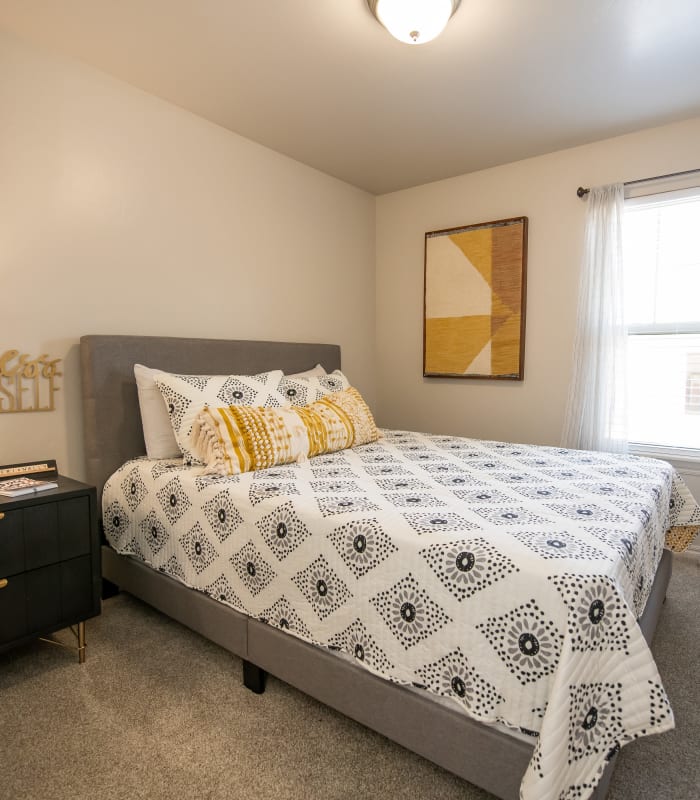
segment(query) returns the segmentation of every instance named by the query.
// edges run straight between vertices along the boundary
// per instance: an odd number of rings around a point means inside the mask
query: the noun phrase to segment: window
[[[700,458],[700,187],[626,199],[623,232],[626,320],[628,324],[628,376],[629,438],[630,443],[654,446],[666,451],[694,449],[692,456]]]

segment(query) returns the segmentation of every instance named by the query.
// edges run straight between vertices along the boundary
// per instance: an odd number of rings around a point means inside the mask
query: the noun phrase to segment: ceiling
[[[700,114],[700,1],[689,0],[464,0],[441,38],[422,46],[406,46],[391,38],[370,13],[365,0],[13,0],[1,0],[0,27],[14,35],[82,61],[264,145],[376,195]]]

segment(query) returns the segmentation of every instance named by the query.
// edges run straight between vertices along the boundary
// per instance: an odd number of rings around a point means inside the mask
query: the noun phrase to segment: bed
[[[308,494],[316,483],[328,492],[315,504],[325,510],[326,554],[338,553],[337,566],[364,577],[362,564],[345,562],[339,537],[353,520],[377,516],[365,480],[378,484],[377,507],[390,502],[386,526],[403,527],[424,543],[404,558],[414,558],[419,578],[446,586],[444,596],[423,596],[429,626],[438,631],[455,661],[454,637],[469,623],[464,602],[489,584],[454,584],[433,556],[447,549],[425,526],[463,524],[494,566],[500,595],[515,573],[528,574],[472,522],[480,515],[488,522],[494,500],[516,545],[528,563],[562,564],[562,555],[551,548],[576,547],[582,559],[607,564],[612,550],[620,554],[613,572],[625,584],[626,604],[618,600],[607,636],[614,660],[601,668],[601,646],[571,664],[584,671],[571,698],[572,707],[598,709],[614,739],[597,743],[587,733],[598,721],[587,714],[569,749],[569,762],[577,762],[601,747],[599,775],[551,781],[557,763],[536,734],[548,712],[544,701],[529,709],[531,724],[508,729],[489,713],[498,705],[498,686],[485,685],[460,653],[463,669],[481,683],[481,721],[435,688],[447,669],[443,658],[415,660],[426,636],[413,625],[389,623],[387,587],[364,598],[380,628],[382,618],[394,631],[384,649],[353,625],[323,631],[343,603],[309,616],[319,629],[283,624],[293,620],[294,609],[271,606],[264,572],[280,565],[270,559],[252,576],[246,572],[256,560],[243,548],[211,540],[240,573],[238,592],[212,579],[219,571],[212,558],[193,551],[190,565],[173,563],[168,550],[135,541],[114,526],[141,526],[156,542],[172,533],[181,551],[201,544],[188,538],[193,520],[185,515],[188,529],[177,533],[177,519],[166,530],[147,525],[157,512],[152,509],[137,523],[128,523],[129,493],[157,495],[170,481],[192,482],[192,491],[218,495],[222,487],[177,463],[147,464],[133,369],[136,362],[179,374],[247,375],[275,369],[298,373],[320,363],[329,371],[340,368],[340,350],[334,345],[117,336],[86,336],[81,339],[86,462],[89,480],[101,490],[122,491],[124,521],[108,500],[105,529],[113,545],[103,545],[103,577],[243,658],[245,685],[262,692],[267,672],[505,800],[523,797],[604,798],[620,741],[672,727],[672,714],[645,641],[651,641],[671,572],[671,557],[660,538],[648,535],[659,508],[673,504],[672,519],[676,525],[698,523],[698,508],[671,469],[656,462],[581,454],[573,465],[568,451],[437,437],[407,432],[387,432],[382,442],[283,469],[271,477],[249,474],[229,483],[243,489],[237,500],[259,519],[272,518],[259,492],[273,488],[276,507],[289,501],[311,526]],[[580,575],[553,571],[551,594],[562,598],[570,624],[557,627],[537,608],[544,633],[529,654],[522,647],[516,660],[500,637],[498,620],[506,614],[488,613],[480,620],[482,638],[495,661],[511,667],[514,685],[526,688],[549,671],[542,659],[553,646],[558,660],[577,646],[571,623],[577,605],[573,593]],[[528,524],[548,528],[544,518],[511,519],[503,503],[516,496],[524,499],[522,508],[532,516],[532,502],[548,502],[547,509],[578,530],[594,530],[596,541],[580,536],[540,539],[522,535]],[[634,537],[616,535],[621,516],[611,513],[611,498],[598,496],[584,508],[567,489],[593,480],[598,479],[601,492],[616,484],[622,494],[614,497],[634,519]],[[619,719],[624,672],[639,662],[646,682],[637,722],[624,732]],[[549,713],[548,741],[572,739],[566,713]],[[511,603],[508,624],[521,631],[520,644],[533,648],[521,618],[527,603]],[[411,575],[394,575],[387,585],[408,602],[407,591],[422,592]],[[609,575],[596,576],[588,612],[601,608],[601,585],[611,586]],[[388,562],[397,537],[376,540],[379,561]],[[290,577],[302,594],[310,572],[297,566]],[[454,469],[470,457],[490,478],[473,479],[473,469]],[[359,639],[374,647],[374,657],[357,664]],[[351,516],[333,500],[363,498]],[[413,678],[395,655],[403,651],[412,662]],[[639,486],[649,487],[649,504],[639,503]],[[619,621],[635,608],[639,626]],[[459,498],[458,513],[443,501],[446,496]],[[608,705],[589,698],[602,687]],[[465,686],[452,681],[452,693],[464,697]],[[562,676],[552,668],[548,681]],[[239,600],[247,586],[247,604]],[[601,669],[611,671],[601,683]],[[354,587],[349,576],[342,586]]]

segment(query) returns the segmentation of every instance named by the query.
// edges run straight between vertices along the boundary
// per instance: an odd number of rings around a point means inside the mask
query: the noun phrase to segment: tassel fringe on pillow
[[[342,391],[335,392],[307,406],[286,408],[231,406],[219,408],[206,407],[196,417],[192,431],[193,450],[205,465],[204,473],[226,475],[268,468],[277,465],[303,461],[310,457],[375,441],[380,437],[370,410],[357,390],[351,387]]]

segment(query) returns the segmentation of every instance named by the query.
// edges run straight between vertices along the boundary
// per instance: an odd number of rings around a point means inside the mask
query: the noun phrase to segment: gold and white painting
[[[527,217],[519,217],[425,233],[424,359],[424,376],[523,380],[527,231]]]

